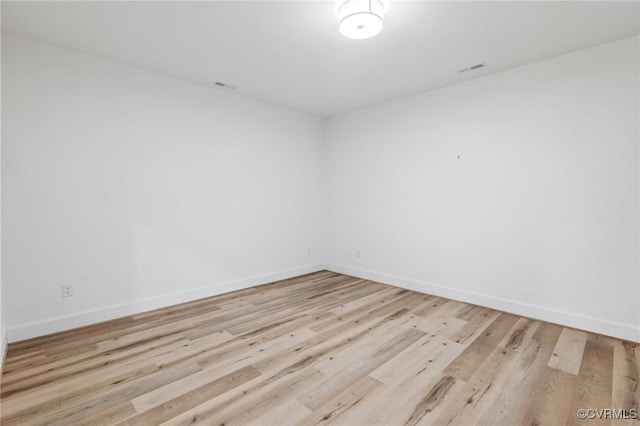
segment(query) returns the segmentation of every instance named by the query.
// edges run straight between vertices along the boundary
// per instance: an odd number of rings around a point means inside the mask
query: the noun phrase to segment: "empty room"
[[[390,0],[259,1],[1,1],[1,146],[0,425],[388,425],[640,425],[640,1],[412,1]]]

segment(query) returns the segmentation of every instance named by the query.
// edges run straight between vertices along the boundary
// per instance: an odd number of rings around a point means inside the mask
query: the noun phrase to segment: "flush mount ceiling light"
[[[339,24],[339,30],[342,35],[348,38],[355,39],[363,39],[375,36],[382,30],[384,22],[384,16],[387,6],[387,0],[339,0],[336,4]]]

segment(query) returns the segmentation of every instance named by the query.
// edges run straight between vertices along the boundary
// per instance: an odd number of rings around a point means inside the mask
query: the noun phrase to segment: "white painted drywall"
[[[110,62],[21,38],[2,35],[2,113],[3,281],[7,327],[12,341],[151,308],[322,269],[323,147],[323,119]],[[74,285],[73,297],[61,298],[61,284]]]
[[[325,259],[331,269],[633,340],[640,340],[639,239],[640,176],[638,162],[638,36],[329,119],[327,125],[315,117],[197,87],[184,82],[18,38],[3,36],[2,95],[3,298],[10,341],[316,270]],[[74,297],[62,299],[60,284],[74,284]]]
[[[633,340],[640,341],[639,218],[639,37],[632,37],[411,97],[330,118],[327,127],[328,261],[330,269],[498,308]]]
[[[5,352],[7,346],[5,325],[4,318],[4,311],[2,297],[2,291],[3,287],[2,282],[2,256],[1,243],[0,245],[0,373],[2,370]],[[0,119],[0,242],[2,239],[2,190],[1,192],[2,184],[2,166],[1,168],[2,162],[2,120]],[[1,97],[2,90],[1,77],[1,58],[0,60],[0,99]],[[2,107],[0,101],[0,117],[2,116]],[[1,52],[1,45],[0,50]]]

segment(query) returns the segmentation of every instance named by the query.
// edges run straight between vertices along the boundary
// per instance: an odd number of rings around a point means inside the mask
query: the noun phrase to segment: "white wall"
[[[4,318],[4,311],[2,297],[2,258],[1,243],[0,246],[0,375],[2,370],[5,352],[7,346],[5,325]],[[1,190],[2,186],[1,182],[2,146],[2,140],[1,136],[2,132],[2,120],[0,119],[0,242],[2,239],[2,192]],[[0,99],[1,97],[2,90],[1,77],[1,58],[0,60]],[[0,103],[0,118],[2,110],[1,101]],[[1,45],[0,50],[1,52]]]
[[[3,280],[7,327],[12,341],[151,308],[322,269],[323,147],[323,119],[194,85],[185,82],[19,38],[2,35],[2,114]],[[73,284],[75,296],[61,298],[61,284]]]
[[[639,220],[639,37],[633,37],[332,118],[328,122],[328,261],[330,269],[459,299],[636,341],[640,341]]]
[[[640,225],[638,36],[333,118],[325,125],[321,119],[54,47],[2,35],[2,137],[3,313],[11,341],[316,270],[326,260],[330,269],[633,340],[640,340]],[[74,284],[75,296],[62,299],[60,285]]]

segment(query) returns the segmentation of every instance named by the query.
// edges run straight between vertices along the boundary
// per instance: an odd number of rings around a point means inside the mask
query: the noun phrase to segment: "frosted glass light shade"
[[[382,30],[384,23],[384,14],[386,7],[386,2],[383,0],[340,0],[337,5],[339,28],[340,33],[346,37],[353,39],[363,39],[371,37],[377,34]]]

